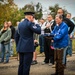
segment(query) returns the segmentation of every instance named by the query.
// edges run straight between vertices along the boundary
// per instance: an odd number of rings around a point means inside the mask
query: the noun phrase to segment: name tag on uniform
[[[34,29],[38,28],[36,27],[38,26],[33,26]]]

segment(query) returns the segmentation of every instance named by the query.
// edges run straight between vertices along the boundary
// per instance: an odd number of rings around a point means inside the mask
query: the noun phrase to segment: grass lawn
[[[73,39],[72,42],[72,47],[74,54],[75,52],[75,39]]]

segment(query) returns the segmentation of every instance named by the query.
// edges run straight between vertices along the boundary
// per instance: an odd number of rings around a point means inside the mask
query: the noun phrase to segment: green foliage
[[[4,22],[5,21],[12,21],[12,23],[15,27],[17,21],[20,21],[23,17],[24,19],[24,15],[23,10],[19,9],[19,11],[17,5],[15,4],[13,0],[8,0],[8,3],[6,4],[1,4],[0,2],[0,29],[1,29]]]
[[[37,55],[40,54],[40,47],[39,45],[36,49]]]
[[[42,7],[41,3],[38,2],[36,5],[36,11],[35,9],[36,14],[35,12],[35,17],[36,19],[40,19],[41,18],[43,14],[42,13]]]
[[[38,2],[34,7],[33,3],[27,4],[21,9],[25,12],[25,10],[26,12],[28,8],[28,11],[31,7],[31,11],[35,11],[35,17],[36,19],[40,19],[42,16],[42,5]],[[36,9],[35,10],[35,8],[36,8]]]
[[[17,5],[14,3],[14,0],[8,0],[8,2],[3,4],[1,2],[0,5],[0,30],[2,28],[4,21],[11,21],[14,26],[15,26],[17,21],[22,21],[20,20],[24,18],[24,13],[26,9],[27,8],[31,8],[33,6],[32,10],[34,10],[34,6],[33,4],[29,4],[25,5],[22,9],[18,9]],[[42,7],[40,3],[37,3],[35,6],[36,7],[35,14],[36,17],[34,18],[39,19],[42,17]]]
[[[12,5],[8,4],[2,4],[4,5],[0,4],[0,25],[4,23],[4,21],[12,20],[12,17],[15,17],[15,14],[13,14],[17,11],[14,11],[18,8],[14,8],[10,6]]]
[[[13,56],[17,56],[16,46],[15,42],[13,48],[14,52],[13,50],[14,53]]]
[[[35,12],[35,17],[36,19],[40,19],[42,16],[42,12],[37,12],[36,14]]]
[[[34,12],[34,6],[30,4],[25,5],[22,9],[24,10],[24,12],[30,11],[29,10]]]
[[[72,42],[72,48],[75,53],[75,39],[73,39]]]

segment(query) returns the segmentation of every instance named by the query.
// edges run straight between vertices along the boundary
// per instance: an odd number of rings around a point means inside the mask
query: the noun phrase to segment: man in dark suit
[[[24,13],[25,15],[25,20],[23,22],[19,23],[18,29],[16,33],[15,38],[17,49],[18,54],[19,52],[20,59],[18,73],[18,75],[29,75],[30,68],[33,56],[33,53],[35,49],[34,48],[34,41],[33,34],[34,32],[38,34],[42,33],[41,32],[41,27],[37,24],[36,24],[33,22],[34,16],[33,17],[34,12],[30,11],[28,11]]]

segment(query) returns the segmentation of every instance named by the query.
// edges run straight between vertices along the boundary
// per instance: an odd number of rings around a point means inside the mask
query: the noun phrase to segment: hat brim
[[[31,15],[35,14],[35,12],[24,12],[25,15]]]

